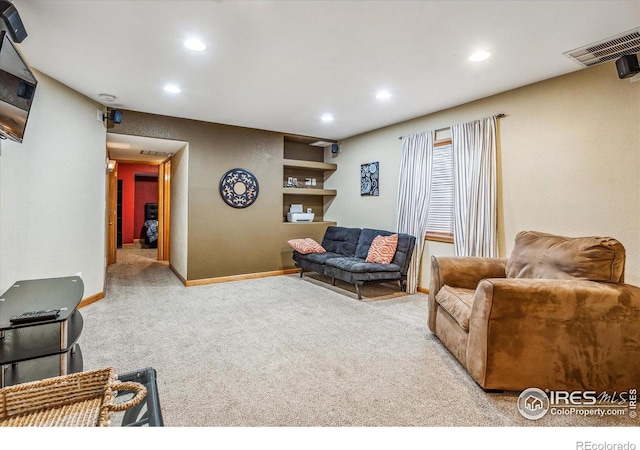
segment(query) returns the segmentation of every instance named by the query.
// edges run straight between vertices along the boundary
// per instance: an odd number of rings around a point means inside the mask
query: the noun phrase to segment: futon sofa
[[[307,271],[313,271],[331,277],[333,284],[338,279],[355,285],[358,299],[362,298],[360,288],[366,282],[377,282],[398,281],[401,290],[406,290],[406,277],[415,244],[415,237],[407,234],[367,228],[352,228],[329,226],[326,231],[321,244],[324,252],[302,253],[296,250],[292,251],[296,266],[300,268],[300,277]],[[385,264],[366,261],[371,245],[377,236],[389,237],[397,233],[397,247],[390,263]]]
[[[473,379],[485,390],[523,390],[529,388],[572,391],[627,392],[640,384],[640,288],[624,283],[625,249],[617,239],[602,237],[572,238],[525,230],[516,236],[514,249],[508,259],[469,257],[432,257],[428,313],[428,327],[466,369]]]

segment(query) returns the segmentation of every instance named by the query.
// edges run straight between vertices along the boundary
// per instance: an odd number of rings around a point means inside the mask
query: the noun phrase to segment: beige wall
[[[103,293],[105,270],[105,225],[106,129],[101,121],[96,120],[98,110],[101,106],[43,74],[36,71],[38,83],[23,142],[2,141],[0,162],[0,288],[3,292],[15,281],[27,279],[71,276],[81,273],[85,287],[84,298]]]
[[[180,192],[174,194],[172,185],[171,246],[170,263],[188,281],[283,270],[293,268],[292,251],[286,241],[291,238],[308,237],[321,240],[326,228],[325,224],[283,224],[283,198],[282,194],[284,135],[280,133],[129,111],[125,111],[122,123],[114,127],[110,132],[177,140],[188,142],[188,154],[178,155],[177,164],[172,161],[172,173],[180,176]],[[224,173],[233,168],[243,168],[253,173],[259,181],[259,197],[249,208],[235,209],[225,204],[219,193],[219,182]],[[183,225],[187,230],[174,237],[174,223]]]
[[[338,172],[326,182],[326,187],[338,189],[339,193],[325,216],[325,220],[337,220],[344,226],[374,226],[389,229],[395,229],[396,197],[400,149],[400,136],[444,127],[504,112],[506,117],[499,120],[499,253],[504,257],[510,253],[516,233],[522,230],[535,230],[571,236],[606,235],[619,239],[627,249],[626,281],[633,284],[640,283],[640,84],[618,79],[614,63],[608,63],[497,95],[478,101],[347,139],[341,142],[341,152],[336,157],[326,152],[324,160],[338,163]],[[381,182],[381,197],[360,198],[359,193],[359,164],[380,160]],[[427,246],[424,258],[429,258],[431,246]],[[428,289],[428,280],[421,280],[421,286]],[[443,252],[449,249],[444,246],[435,251]]]

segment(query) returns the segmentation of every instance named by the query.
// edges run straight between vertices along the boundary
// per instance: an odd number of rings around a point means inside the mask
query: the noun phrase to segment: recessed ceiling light
[[[321,120],[324,122],[332,122],[334,119],[333,115],[327,113],[322,115]]]
[[[483,50],[481,50],[475,52],[468,57],[469,60],[475,62],[482,61],[488,59],[491,55],[491,53]]]
[[[165,85],[164,89],[166,92],[173,93],[180,93],[181,91],[181,90],[177,85],[171,84],[167,84],[169,85]]]
[[[189,39],[185,41],[184,40],[184,45],[188,48],[195,51],[204,51],[206,48],[206,46],[201,40],[193,38],[195,39]]]
[[[385,90],[381,91],[380,91],[376,94],[376,98],[380,100],[385,100],[391,98],[391,93]]]
[[[100,95],[99,93],[99,98],[104,101],[110,103],[115,101],[116,100],[116,96],[109,94],[101,93]]]

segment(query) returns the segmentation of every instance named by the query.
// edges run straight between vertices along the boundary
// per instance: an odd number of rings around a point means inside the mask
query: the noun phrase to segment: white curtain
[[[496,121],[495,116],[463,124],[452,126],[452,138],[454,169],[454,253],[458,256],[472,256],[497,257],[497,199],[496,176],[497,167],[496,158]]]
[[[406,233],[416,237],[416,242],[407,276],[407,292],[412,294],[417,291],[420,263],[426,230],[431,183],[434,135],[433,131],[406,136],[402,137],[402,151],[400,165],[398,197],[397,202],[398,207],[397,216],[397,232]]]

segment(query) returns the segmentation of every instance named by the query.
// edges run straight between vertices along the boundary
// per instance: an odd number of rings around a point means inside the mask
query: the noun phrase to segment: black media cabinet
[[[19,281],[0,296],[0,388],[21,383],[83,371],[83,363],[81,351],[77,342],[83,327],[83,318],[77,308],[83,296],[84,286],[82,279],[77,276]],[[60,309],[59,315],[54,319],[36,322],[15,324],[11,322],[11,318],[27,311],[45,310]]]

